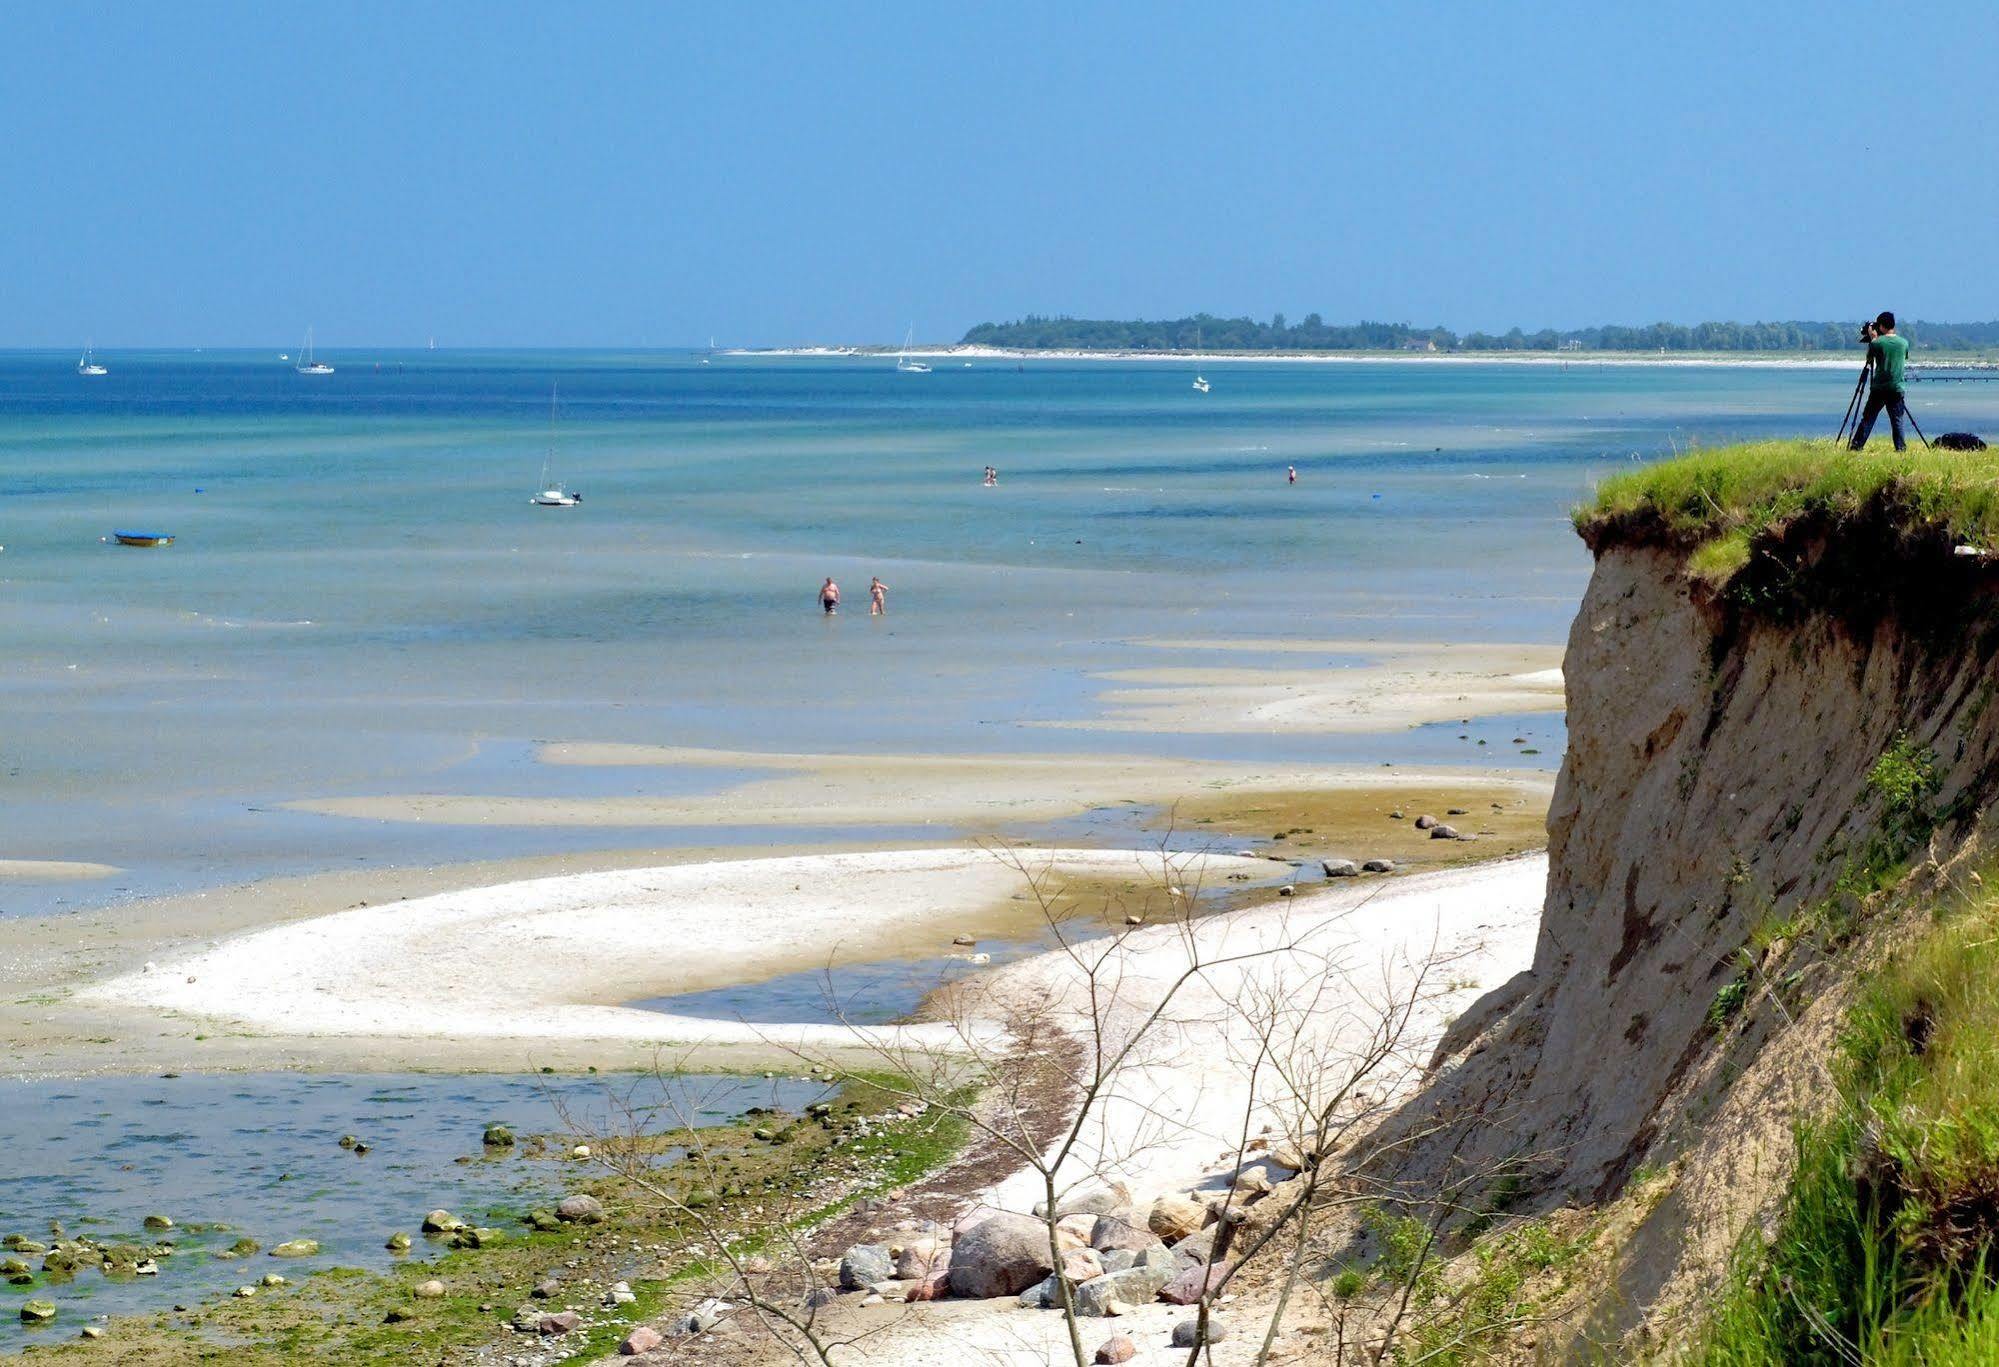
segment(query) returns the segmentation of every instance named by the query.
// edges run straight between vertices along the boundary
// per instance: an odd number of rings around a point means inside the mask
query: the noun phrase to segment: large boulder
[[[1228,1270],[1226,1266],[1220,1264],[1206,1265],[1185,1265],[1159,1292],[1160,1299],[1174,1305],[1190,1305],[1199,1301],[1206,1295],[1218,1289]]]
[[[894,1251],[894,1276],[901,1280],[923,1279],[948,1268],[950,1257],[950,1247],[931,1237],[919,1237],[911,1240]]]
[[[878,1244],[854,1246],[848,1249],[841,1259],[839,1270],[840,1286],[845,1290],[867,1290],[877,1283],[895,1278],[896,1269],[887,1247]]]
[[[19,1308],[19,1317],[22,1322],[32,1324],[45,1323],[54,1319],[58,1313],[56,1305],[52,1301],[37,1298],[24,1301]]]
[[[1147,1214],[1146,1223],[1150,1232],[1167,1243],[1175,1243],[1199,1231],[1210,1222],[1211,1214],[1205,1203],[1186,1195],[1165,1195],[1154,1201]]]
[[[321,1250],[320,1242],[310,1239],[295,1239],[280,1243],[269,1251],[269,1256],[277,1258],[298,1258],[316,1256]]]
[[[1059,1274],[1073,1284],[1078,1284],[1101,1276],[1106,1271],[1096,1251],[1089,1249],[1074,1249],[1063,1252]]]
[[[1038,1220],[1018,1214],[1002,1213],[990,1217],[965,1232],[952,1247],[949,1285],[954,1296],[982,1299],[1014,1295],[1053,1274],[1047,1228]]]
[[[1137,1253],[1161,1244],[1161,1238],[1148,1227],[1149,1220],[1143,1220],[1133,1212],[1097,1216],[1090,1237],[1090,1247],[1100,1252],[1121,1249]]]
[[[1099,1216],[1089,1213],[1077,1213],[1061,1216],[1056,1225],[1057,1245],[1064,1250],[1090,1247],[1093,1232]]]
[[[1113,1302],[1123,1306],[1137,1306],[1146,1304],[1154,1300],[1167,1281],[1167,1271],[1156,1266],[1140,1263],[1119,1272],[1108,1273],[1077,1286],[1075,1294],[1078,1315],[1100,1317],[1111,1313],[1110,1307]]]

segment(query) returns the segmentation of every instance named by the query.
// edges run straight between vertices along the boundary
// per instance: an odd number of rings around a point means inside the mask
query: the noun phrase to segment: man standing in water
[[[1297,473],[1295,465],[1287,467],[1287,483],[1294,485],[1297,483]]]
[[[1892,312],[1883,311],[1874,322],[1874,338],[1868,343],[1867,362],[1871,376],[1870,388],[1862,416],[1851,440],[1851,449],[1858,451],[1865,447],[1876,419],[1885,407],[1889,415],[1894,449],[1899,452],[1906,450],[1903,430],[1906,408],[1904,393],[1904,369],[1909,344],[1895,333],[1896,320]]]
[[[885,605],[888,586],[877,577],[871,577],[869,591],[871,616],[884,616],[886,609]]]
[[[831,576],[825,579],[820,592],[820,600],[824,614],[828,616],[834,615],[840,600],[840,589]]]

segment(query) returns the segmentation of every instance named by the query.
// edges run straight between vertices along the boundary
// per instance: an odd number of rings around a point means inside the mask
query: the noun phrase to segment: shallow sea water
[[[187,1305],[276,1271],[293,1279],[327,1266],[383,1268],[398,1258],[432,1257],[442,1246],[418,1233],[424,1213],[441,1205],[468,1220],[516,1229],[524,1211],[559,1198],[579,1165],[481,1148],[485,1125],[506,1122],[519,1136],[606,1133],[628,1112],[655,1128],[722,1123],[759,1104],[798,1111],[824,1093],[820,1084],[785,1079],[528,1076],[193,1074],[175,1078],[0,1081],[0,1231],[49,1242],[48,1221],[59,1220],[70,1235],[145,1246],[169,1237],[177,1249],[152,1277],[111,1278],[95,1270],[26,1288],[0,1284],[0,1350],[54,1334],[71,1338],[86,1317]],[[32,1295],[57,1299],[62,1317],[48,1332],[23,1327],[14,1306]],[[319,1257],[272,1259],[269,1247],[300,1237],[320,1241]],[[267,1251],[236,1261],[213,1256],[246,1235]],[[397,1229],[410,1234],[416,1247],[406,1256],[387,1252],[384,1241]],[[158,1213],[181,1226],[162,1235],[142,1228],[145,1216]],[[371,1144],[366,1156],[339,1147],[338,1138],[351,1133]],[[228,1229],[188,1230],[220,1222]]]
[[[686,779],[643,769],[588,776],[532,763],[532,741],[567,739],[830,751],[1133,751],[1233,758],[1450,763],[1466,753],[1448,727],[1389,737],[1172,737],[1038,727],[1093,715],[1098,671],[1231,661],[1133,644],[1156,637],[1560,640],[1588,569],[1565,512],[1602,472],[1691,443],[1831,428],[1852,382],[1845,371],[1390,363],[1209,365],[1212,394],[1191,392],[1191,367],[1170,363],[980,362],[910,377],[877,360],[697,358],[667,353],[336,353],[333,377],[299,377],[273,353],[106,354],[110,376],[86,382],[57,354],[0,354],[0,692],[10,721],[0,751],[10,815],[0,856],[109,862],[129,871],[111,884],[0,884],[0,914],[21,914],[311,869],[677,843],[685,833],[386,825],[277,811],[292,798],[383,792],[625,793]],[[1999,413],[1994,386],[1936,385],[1915,395],[1928,427],[1976,426]],[[555,474],[586,495],[579,509],[533,509],[558,384]],[[170,530],[178,543],[156,552],[100,544],[114,529]],[[813,601],[825,574],[843,583],[849,608],[827,621]],[[886,620],[865,615],[869,574],[893,586]],[[760,843],[764,833],[700,831],[699,843]]]

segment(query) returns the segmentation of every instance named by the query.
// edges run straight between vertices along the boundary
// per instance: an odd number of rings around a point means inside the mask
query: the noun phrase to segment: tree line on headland
[[[1858,350],[1858,322],[1705,322],[1693,325],[1660,322],[1642,326],[1610,325],[1571,330],[1543,329],[1529,333],[1517,327],[1499,335],[1476,331],[1461,335],[1446,328],[1372,322],[1328,325],[1316,312],[1293,324],[1281,312],[1266,322],[1201,314],[1173,320],[1097,320],[1030,315],[1014,322],[977,324],[964,334],[963,343],[1007,348],[1145,351],[1319,351],[1323,350],[1552,351],[1558,350],[1686,352]],[[1904,320],[1898,330],[1917,350],[1976,350],[1999,347],[1999,321],[1976,323],[1935,323]]]

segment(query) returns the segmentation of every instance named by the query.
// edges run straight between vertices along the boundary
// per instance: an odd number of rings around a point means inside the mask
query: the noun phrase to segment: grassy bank
[[[1799,1131],[1797,1174],[1773,1242],[1745,1250],[1695,1357],[1718,1367],[1858,1362],[1949,1367],[1999,1361],[1999,1114],[1999,897],[1982,893],[1939,918],[1877,974],[1849,1016],[1836,1065],[1837,1093],[1830,1113]]]
[[[1687,552],[1690,574],[1720,588],[1747,566],[1757,545],[1781,534],[1788,525],[1808,518],[1831,529],[1873,515],[1904,531],[1928,533],[1989,547],[1999,538],[1999,451],[1963,453],[1916,449],[1900,454],[1878,435],[1867,451],[1855,453],[1823,439],[1768,441],[1695,452],[1607,478],[1575,513],[1576,527],[1594,546],[1607,539],[1668,545]]]

